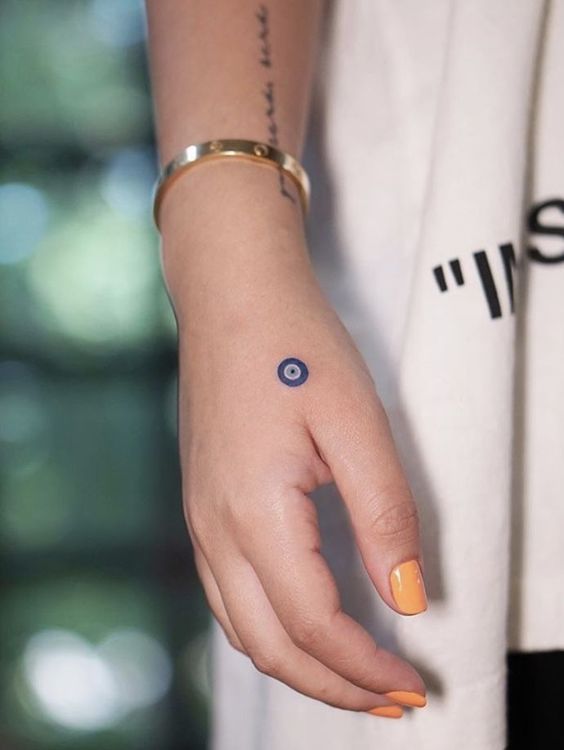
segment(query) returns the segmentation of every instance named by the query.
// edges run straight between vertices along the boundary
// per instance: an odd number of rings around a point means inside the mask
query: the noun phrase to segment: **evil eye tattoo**
[[[309,373],[308,369],[305,363],[297,358],[291,357],[282,360],[278,366],[277,374],[281,382],[291,387],[299,386],[307,380]]]

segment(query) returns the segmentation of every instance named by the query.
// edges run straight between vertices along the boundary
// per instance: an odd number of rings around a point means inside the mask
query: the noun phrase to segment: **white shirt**
[[[420,511],[429,610],[415,617],[400,617],[381,601],[362,566],[340,498],[331,486],[316,492],[325,553],[341,590],[344,607],[381,642],[411,661],[426,679],[428,706],[406,711],[398,721],[332,708],[256,671],[249,659],[231,648],[216,623],[213,628],[213,750],[504,750],[506,740],[505,695],[507,649],[530,650],[564,648],[564,148],[564,0],[492,0],[338,0],[329,14],[314,95],[310,130],[303,160],[312,182],[312,201],[308,224],[311,251],[320,280],[371,368]]]

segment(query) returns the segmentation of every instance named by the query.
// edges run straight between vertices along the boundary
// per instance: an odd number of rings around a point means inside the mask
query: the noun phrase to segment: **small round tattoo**
[[[308,377],[309,373],[308,369],[304,362],[299,359],[292,357],[283,360],[280,363],[277,371],[279,379],[285,384],[292,387],[298,386],[304,383]]]

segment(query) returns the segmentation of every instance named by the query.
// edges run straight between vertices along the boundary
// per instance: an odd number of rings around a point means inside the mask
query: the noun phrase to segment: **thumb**
[[[336,410],[316,421],[314,439],[321,454],[328,465],[338,489],[348,509],[357,545],[368,573],[383,600],[393,609],[401,614],[412,615],[427,610],[427,602],[422,569],[418,511],[397,452],[388,417],[375,391],[373,395],[359,399],[341,395]]]

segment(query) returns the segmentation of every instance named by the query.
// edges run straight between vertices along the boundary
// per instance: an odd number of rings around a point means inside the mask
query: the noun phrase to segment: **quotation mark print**
[[[486,250],[480,250],[473,253],[475,268],[479,278],[491,318],[502,318],[502,309],[498,291]],[[512,243],[505,243],[498,246],[503,267],[509,302],[510,313],[514,313],[514,295],[513,270],[516,265],[515,252]],[[449,265],[457,286],[465,285],[465,281],[460,260],[457,258],[449,260]],[[432,269],[436,281],[441,292],[447,291],[448,287],[443,265],[437,265]]]

